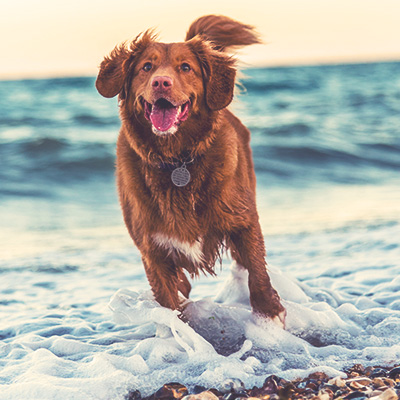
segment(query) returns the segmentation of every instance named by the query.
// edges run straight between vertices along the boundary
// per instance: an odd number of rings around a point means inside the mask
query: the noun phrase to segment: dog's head
[[[198,120],[203,113],[221,110],[229,105],[233,97],[235,75],[234,60],[230,57],[214,48],[212,44],[199,35],[185,42],[165,44],[157,41],[155,36],[150,30],[137,37],[131,44],[124,44],[115,48],[109,56],[101,63],[96,85],[100,94],[109,98],[118,95],[125,115],[135,120],[158,136],[169,136],[175,133],[191,120]]]

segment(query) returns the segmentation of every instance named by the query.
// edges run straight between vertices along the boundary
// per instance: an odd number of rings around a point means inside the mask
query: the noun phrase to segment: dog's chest
[[[186,241],[182,241],[176,238],[167,235],[162,233],[156,233],[152,235],[153,241],[158,245],[166,249],[171,253],[175,251],[184,255],[191,261],[195,264],[199,264],[204,260],[204,256],[202,250],[202,240],[198,239],[192,243]]]

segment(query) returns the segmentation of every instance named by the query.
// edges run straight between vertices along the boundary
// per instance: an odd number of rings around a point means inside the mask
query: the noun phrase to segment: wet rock
[[[242,391],[244,390],[244,386],[243,382],[238,379],[229,379],[225,381],[224,381],[221,387],[223,389],[221,389],[223,393],[233,392]]]
[[[371,384],[372,382],[372,380],[370,378],[366,377],[359,377],[355,378],[347,380],[347,383],[358,383],[358,384],[366,386]]]
[[[394,380],[399,379],[400,381],[400,366],[399,366],[390,370],[388,375],[389,377],[390,378]]]
[[[207,390],[207,388],[203,386],[197,385],[195,385],[192,391],[192,394],[198,394]]]
[[[372,385],[373,383],[373,387],[377,388],[384,387],[385,385],[385,384],[382,378],[378,377],[374,378],[373,377]]]
[[[369,376],[371,378],[382,377],[386,377],[387,375],[387,370],[386,370],[382,368],[376,368],[372,370]]]
[[[399,398],[395,390],[394,390],[390,388],[387,389],[379,395],[374,397],[370,397],[370,400],[398,400]]]
[[[364,391],[365,387],[365,385],[361,384],[356,381],[354,381],[349,383],[350,388],[354,390]]]
[[[359,364],[355,364],[350,370],[350,372],[355,372],[359,374],[359,375],[363,375],[365,373],[365,369],[363,365]]]
[[[182,400],[219,400],[219,397],[209,390],[208,391],[204,391],[200,393],[196,394],[188,395],[182,398]]]
[[[350,393],[350,389],[346,387],[346,388],[341,389],[337,391],[334,393],[334,397],[335,399],[338,398],[343,398],[349,394]]]
[[[339,389],[337,386],[328,384],[327,382],[323,382],[320,387],[320,390],[326,391],[334,393]]]
[[[341,388],[346,387],[346,383],[344,379],[343,379],[339,376],[334,378],[328,381],[328,384],[333,385],[339,388]]]
[[[287,400],[291,399],[291,395],[295,392],[295,386],[292,384],[290,383],[285,386],[278,389],[278,396],[279,400]]]
[[[369,377],[371,373],[375,368],[370,366],[368,367],[366,367],[365,370],[364,375]]]
[[[165,384],[153,395],[151,400],[166,399],[164,400],[171,399],[176,399],[180,400],[181,399],[188,394],[188,391],[186,387],[178,383],[173,382],[171,383]]]
[[[377,389],[373,390],[369,393],[369,398],[377,397],[382,394],[385,389],[381,390]]]
[[[297,388],[300,389],[305,389],[307,384],[307,381],[303,381],[299,383],[298,382]]]
[[[242,398],[248,398],[249,396],[244,390],[242,391],[232,392],[225,395],[224,395],[223,399],[226,400],[234,400]]]
[[[345,400],[363,400],[367,398],[367,397],[363,392],[357,391],[353,391],[355,392],[350,392],[349,394],[342,398]]]
[[[372,384],[372,380],[367,377],[363,377],[359,376],[360,377],[350,379],[346,381],[347,386],[348,386],[352,389],[358,391],[367,392],[371,392],[369,391],[373,390],[368,387]]]
[[[314,380],[308,380],[307,382],[306,380],[306,385],[305,387],[310,389],[315,392],[317,392],[319,388],[318,382]]]
[[[266,393],[277,393],[278,389],[279,381],[280,383],[280,378],[274,375],[270,375],[272,376],[267,377],[265,381],[264,382],[263,387]]]
[[[254,398],[254,397],[263,399],[274,400],[275,398],[280,399],[280,394],[278,396],[278,392],[281,393],[281,392],[288,383],[287,381],[274,375],[271,375],[266,378],[262,387],[255,387],[247,392],[250,398]],[[283,395],[286,396],[286,392],[284,392]]]
[[[137,390],[129,392],[129,393],[125,398],[125,400],[141,400],[141,393]]]
[[[223,395],[223,393],[222,393],[218,390],[214,388],[209,389],[207,390],[212,393],[216,396],[218,397],[222,397]]]
[[[254,387],[250,389],[246,389],[242,381],[238,379],[230,379],[223,382],[220,391],[216,389],[207,389],[202,386],[195,386],[189,394],[186,387],[178,383],[168,383],[151,396],[142,400],[257,400],[362,400],[366,399],[377,400],[400,400],[400,365],[391,369],[384,367],[364,367],[358,364],[347,371],[347,378],[337,377],[331,379],[324,373],[314,373],[303,379],[299,378],[289,382],[275,375],[268,376],[261,387]],[[141,400],[140,392],[131,392],[125,400]]]
[[[329,378],[328,375],[323,372],[317,372],[310,374],[307,379],[319,381],[320,382],[325,381]]]
[[[388,378],[383,378],[383,381],[385,385],[391,388],[394,388],[392,387],[396,386],[396,382],[392,379]]]
[[[334,392],[332,390],[328,389],[321,389],[318,395],[321,396],[325,396],[324,398],[328,400],[332,400],[334,397]],[[327,394],[327,398],[326,396]]]
[[[311,400],[330,400],[330,398],[329,394],[325,393],[319,393],[319,394],[311,398]]]

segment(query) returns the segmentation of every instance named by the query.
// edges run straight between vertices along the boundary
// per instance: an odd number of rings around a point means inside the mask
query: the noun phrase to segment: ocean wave
[[[243,85],[246,89],[247,92],[254,92],[258,93],[260,92],[264,95],[268,95],[269,93],[285,91],[305,91],[312,90],[318,88],[318,83],[315,81],[310,81],[306,82],[301,80],[288,80],[272,82],[258,81],[258,82],[253,79],[251,80],[244,80]]]
[[[255,158],[270,159],[277,159],[292,163],[304,165],[305,164],[317,164],[321,166],[332,164],[352,165],[354,166],[358,165],[364,167],[368,165],[383,168],[397,169],[400,168],[400,152],[395,146],[382,146],[385,150],[380,152],[375,146],[371,146],[365,145],[357,151],[349,151],[325,147],[293,146],[259,145],[253,148],[253,153]],[[393,158],[388,157],[387,152],[388,147],[393,151]],[[371,149],[371,152],[366,151],[366,149]]]
[[[26,116],[20,117],[18,116],[14,117],[7,115],[3,116],[0,116],[0,126],[7,127],[27,126],[38,127],[42,127],[56,124],[54,120],[50,118],[46,118]]]
[[[304,182],[305,177],[310,182],[326,181],[351,183],[373,182],[387,178],[393,178],[400,169],[400,146],[394,143],[363,143],[346,147],[335,147],[322,142],[318,144],[308,140],[302,140],[301,136],[307,137],[310,128],[305,124],[289,124],[285,126],[268,129],[255,139],[252,147],[256,172],[260,178],[267,176],[278,178],[288,178]],[[41,137],[8,142],[0,144],[0,156],[5,167],[0,172],[0,193],[4,195],[30,196],[35,197],[46,195],[39,187],[35,186],[35,182],[61,183],[86,181],[101,178],[108,179],[114,176],[115,166],[115,145],[98,142],[74,141],[63,138]],[[283,144],[279,136],[286,137],[287,145]],[[266,140],[266,135],[277,140]]]
[[[368,146],[360,147],[351,151],[343,149],[337,149],[326,147],[311,147],[302,145],[294,146],[258,145],[253,147],[253,153],[255,168],[261,185],[267,177],[274,178],[276,184],[285,184],[285,180],[290,179],[293,184],[297,182],[300,185],[324,182],[347,184],[373,184],[398,179],[398,172],[400,168],[400,153],[396,146],[383,146],[381,150],[372,146],[368,150]],[[387,151],[387,147],[391,149],[391,154]],[[272,184],[270,179],[267,184]]]
[[[278,136],[298,136],[296,135],[304,136],[309,134],[313,131],[313,127],[309,124],[302,122],[295,122],[293,123],[283,123],[279,125],[275,125],[267,128],[264,128],[263,132],[265,135]]]
[[[252,145],[256,169],[262,177],[287,177],[298,179],[307,175],[309,181],[352,182],[368,182],[391,179],[400,168],[400,143],[398,139],[400,85],[400,63],[383,63],[371,65],[363,65],[257,69],[247,70],[243,81],[248,93],[241,98],[248,107],[240,117],[252,131]],[[44,181],[52,182],[85,181],[103,176],[111,177],[114,172],[115,152],[115,140],[120,124],[116,102],[101,98],[95,90],[93,77],[6,82],[0,82],[0,154],[4,167],[0,172],[0,191],[35,196],[39,193],[29,184]]]
[[[112,116],[103,116],[87,113],[81,113],[79,111],[68,113],[61,118],[48,118],[37,116],[32,116],[26,115],[24,116],[0,115],[0,127],[6,129],[25,126],[35,129],[52,128],[56,128],[75,127],[75,129],[81,129],[84,127],[92,127],[96,129],[106,127],[115,126],[116,131],[120,123],[119,120],[118,115]]]
[[[36,90],[44,90],[48,88],[52,89],[50,90],[67,88],[68,89],[72,88],[79,89],[90,89],[94,88],[95,81],[94,77],[63,77],[59,78],[37,79],[28,79],[17,81],[2,82],[2,84],[15,84],[22,83],[25,87],[32,88]]]
[[[40,138],[25,139],[17,141],[11,141],[0,144],[0,156],[5,167],[0,173],[0,181],[11,182],[31,183],[37,181],[64,182],[71,180],[83,180],[92,179],[103,175],[109,176],[113,174],[115,160],[114,145],[95,142],[81,142],[51,137],[38,137]],[[17,192],[22,193],[17,190],[8,188],[3,184],[0,192],[4,193]],[[27,190],[33,196],[37,191]]]
[[[28,157],[37,154],[47,154],[52,151],[60,151],[69,147],[69,142],[65,139],[60,139],[48,137],[42,137],[20,141],[15,143],[16,150],[19,150],[26,154]],[[11,143],[11,147],[15,144]]]
[[[96,127],[109,126],[114,126],[117,128],[120,123],[117,113],[115,116],[107,117],[91,114],[78,113],[72,117],[72,122],[78,126],[85,125]]]

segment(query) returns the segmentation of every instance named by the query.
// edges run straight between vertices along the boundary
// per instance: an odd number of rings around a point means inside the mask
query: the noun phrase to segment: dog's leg
[[[179,308],[180,302],[178,290],[181,290],[182,283],[180,282],[182,272],[178,270],[166,251],[162,251],[158,249],[146,254],[142,254],[142,258],[148,280],[156,300],[160,305],[174,310]],[[188,294],[187,289],[186,292]]]
[[[188,299],[191,289],[191,284],[190,284],[188,279],[185,274],[182,270],[178,269],[178,289],[180,293]]]
[[[265,250],[264,241],[259,223],[257,222],[247,229],[233,232],[230,236],[230,241],[229,246],[231,249],[232,256],[236,262],[248,270],[249,274],[249,282],[250,302],[254,313],[263,316],[269,317],[276,323],[284,327],[286,311],[282,305],[278,294],[271,284],[270,278],[267,272],[265,258]]]

